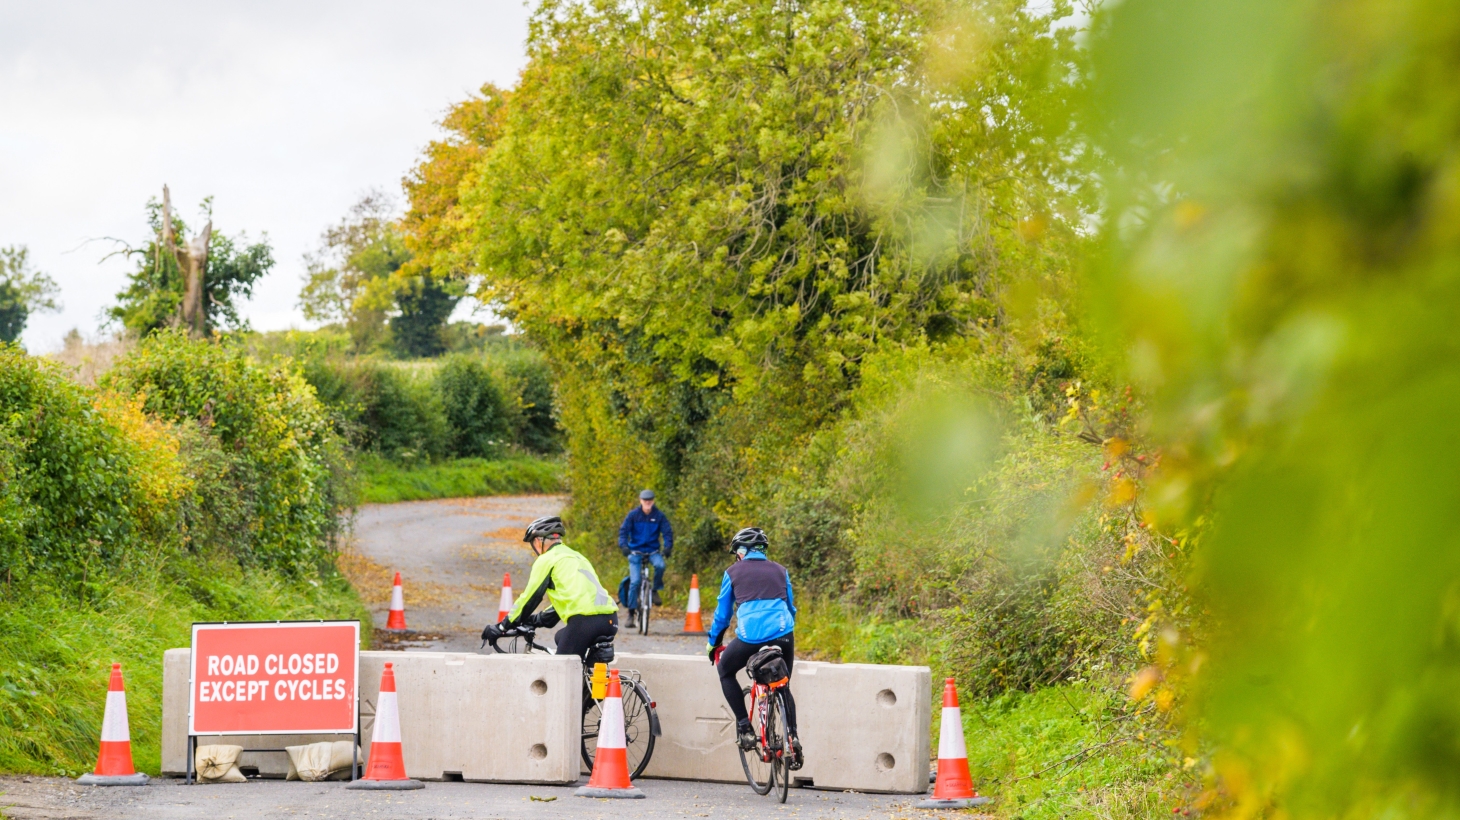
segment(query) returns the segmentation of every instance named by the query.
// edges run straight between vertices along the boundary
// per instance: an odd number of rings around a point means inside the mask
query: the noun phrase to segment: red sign
[[[305,734],[354,733],[357,729],[359,623],[354,621],[323,622],[193,624],[189,734]]]

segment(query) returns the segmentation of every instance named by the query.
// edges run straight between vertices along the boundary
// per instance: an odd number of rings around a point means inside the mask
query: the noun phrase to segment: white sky
[[[174,205],[194,228],[199,201],[214,196],[214,228],[228,234],[268,232],[277,263],[244,311],[257,330],[307,326],[295,305],[304,267],[302,256],[363,192],[373,187],[399,194],[399,179],[412,167],[446,108],[488,81],[510,87],[523,65],[528,8],[519,0],[439,1],[408,3],[251,0],[247,2],[0,2],[0,245],[26,244],[36,265],[62,286],[63,313],[32,315],[22,340],[33,353],[53,350],[72,326],[93,336],[131,264],[118,258],[97,264],[113,245],[88,239],[112,236],[138,244],[148,239],[144,205],[168,183]]]

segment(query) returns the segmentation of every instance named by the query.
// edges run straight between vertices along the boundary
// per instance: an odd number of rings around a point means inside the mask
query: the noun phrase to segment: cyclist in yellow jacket
[[[611,639],[617,632],[617,607],[601,584],[590,561],[562,542],[566,527],[558,516],[537,519],[528,526],[523,540],[529,544],[536,555],[525,590],[508,616],[498,624],[486,626],[482,634],[483,641],[499,638],[503,632],[516,626],[532,615],[546,597],[555,613],[545,620],[540,616],[535,620],[536,626],[550,628],[561,618],[566,623],[556,636],[556,654],[584,657],[598,639],[605,636]]]

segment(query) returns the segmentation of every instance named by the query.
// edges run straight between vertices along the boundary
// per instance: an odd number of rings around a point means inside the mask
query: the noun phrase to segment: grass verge
[[[367,503],[392,503],[402,501],[528,493],[553,493],[563,489],[561,465],[557,462],[530,457],[519,457],[497,460],[466,458],[416,466],[402,466],[377,457],[368,457],[360,463],[362,481],[361,500]]]
[[[1195,773],[1178,752],[1150,730],[1144,716],[1129,710],[1127,698],[1107,685],[1084,681],[1041,688],[1031,693],[1015,692],[992,698],[964,702],[962,711],[970,768],[976,788],[995,799],[987,809],[997,817],[1036,820],[1078,817],[1117,820],[1174,816],[1191,803],[1199,786]]]
[[[289,580],[270,572],[241,570],[235,561],[196,559],[166,568],[160,575],[88,584],[84,600],[43,588],[0,587],[0,772],[75,777],[95,766],[111,662],[123,663],[133,752],[137,769],[155,774],[159,771],[163,651],[190,644],[190,625],[195,621],[329,618],[361,620],[363,645],[369,646],[371,616],[345,578],[332,572],[313,580]]]

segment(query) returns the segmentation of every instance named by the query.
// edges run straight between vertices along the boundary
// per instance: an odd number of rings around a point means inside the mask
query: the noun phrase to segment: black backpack
[[[748,660],[746,668],[753,680],[757,683],[775,688],[787,684],[789,676],[789,670],[781,649],[777,646],[769,645],[761,648]]]

